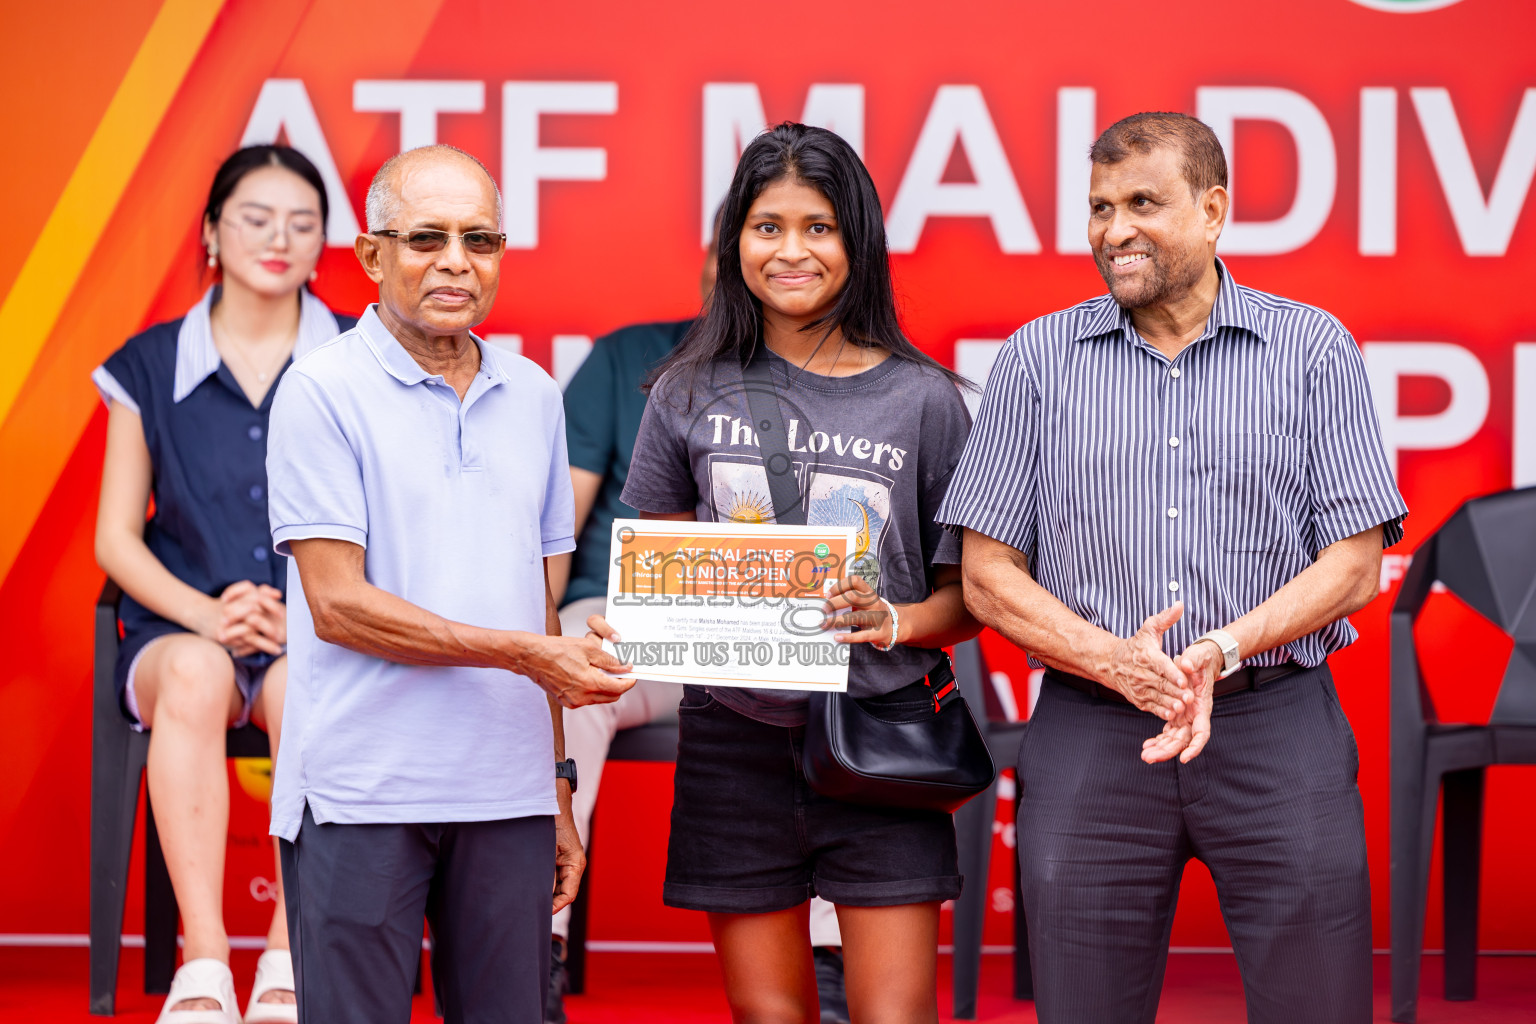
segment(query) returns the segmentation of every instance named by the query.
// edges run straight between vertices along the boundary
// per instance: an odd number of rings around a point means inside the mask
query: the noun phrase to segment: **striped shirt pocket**
[[[1243,433],[1224,436],[1221,440],[1212,505],[1220,512],[1219,533],[1223,549],[1229,552],[1268,552],[1302,547],[1296,531],[1296,524],[1307,521],[1306,471],[1306,442],[1300,438],[1280,434]]]

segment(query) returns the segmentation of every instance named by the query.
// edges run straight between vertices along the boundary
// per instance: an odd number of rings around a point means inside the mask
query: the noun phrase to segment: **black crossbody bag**
[[[923,681],[933,701],[933,714],[900,723],[876,717],[846,692],[810,694],[803,766],[809,785],[819,794],[852,803],[951,812],[990,786],[996,777],[996,767],[967,703],[958,690],[947,657]],[[777,392],[766,357],[758,357],[743,364],[743,381],[765,468],[777,524],[804,525],[807,513],[795,477]]]

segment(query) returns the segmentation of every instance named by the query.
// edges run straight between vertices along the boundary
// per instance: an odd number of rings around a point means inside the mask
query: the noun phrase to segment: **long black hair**
[[[959,386],[972,389],[974,385],[918,349],[902,332],[893,293],[883,215],[878,193],[862,161],[847,142],[829,130],[786,121],[756,137],[744,151],[718,217],[717,278],[713,294],[683,340],[645,385],[647,391],[661,375],[673,371],[685,381],[690,400],[701,379],[718,360],[749,360],[762,338],[763,305],[747,286],[741,271],[739,241],[750,207],[767,187],[786,179],[814,188],[832,204],[849,264],[849,275],[830,312],[799,330],[825,337],[838,330],[847,344],[888,350],[893,357],[934,369]]]
[[[254,145],[238,149],[222,163],[213,178],[203,213],[203,223],[216,225],[219,221],[226,203],[244,177],[257,170],[270,166],[283,168],[297,175],[316,190],[319,196],[321,231],[325,230],[329,210],[327,190],[319,172],[312,162],[295,148],[279,145]]]

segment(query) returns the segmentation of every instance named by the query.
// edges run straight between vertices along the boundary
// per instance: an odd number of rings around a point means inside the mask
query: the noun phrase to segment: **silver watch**
[[[1229,633],[1219,629],[1214,629],[1203,634],[1196,642],[1209,641],[1217,646],[1223,656],[1223,670],[1217,678],[1224,678],[1236,671],[1242,666],[1238,643]]]

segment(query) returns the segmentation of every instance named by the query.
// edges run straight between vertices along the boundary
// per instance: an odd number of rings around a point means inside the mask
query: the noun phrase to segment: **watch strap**
[[[555,776],[557,780],[564,779],[569,782],[571,791],[574,795],[577,789],[577,775],[576,762],[572,759],[555,762]]]
[[[1217,678],[1223,678],[1237,671],[1242,665],[1239,646],[1235,638],[1225,631],[1218,629],[1212,629],[1203,634],[1196,642],[1209,641],[1216,645],[1223,658],[1223,669]]]

